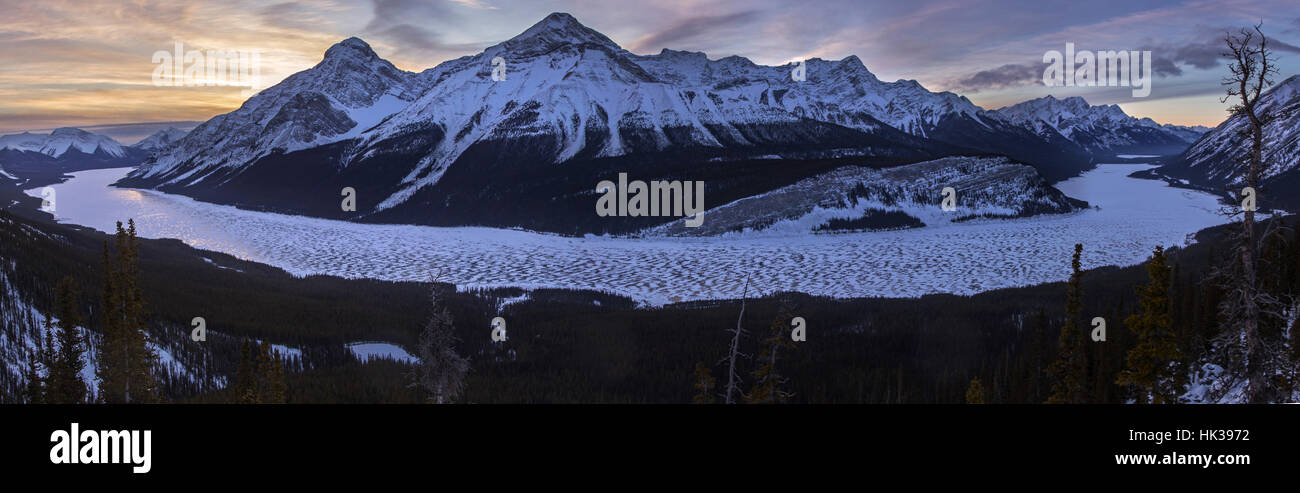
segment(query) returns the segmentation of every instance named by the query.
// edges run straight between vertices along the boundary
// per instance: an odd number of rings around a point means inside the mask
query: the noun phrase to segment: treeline
[[[913,299],[833,299],[783,292],[752,293],[741,316],[741,301],[704,301],[645,308],[619,296],[591,292],[506,289],[466,294],[444,284],[439,296],[450,317],[456,352],[469,361],[458,402],[687,403],[697,400],[701,373],[715,379],[705,396],[717,401],[730,369],[726,360],[737,325],[746,330],[737,349],[738,401],[806,403],[965,403],[977,377],[979,400],[992,403],[1043,403],[1053,394],[1054,377],[1047,370],[1059,357],[1070,282],[961,295],[934,295]],[[302,356],[283,362],[283,402],[427,402],[429,393],[412,386],[411,365],[392,361],[360,362],[343,344],[363,340],[393,342],[417,355],[422,331],[431,317],[428,283],[393,283],[314,276],[296,279],[276,269],[186,247],[174,241],[140,240],[139,277],[153,336],[167,339],[173,355],[221,380],[221,385],[195,383],[190,375],[159,376],[161,395],[168,401],[237,403],[244,338],[299,348]],[[1124,323],[1128,317],[1145,313],[1137,288],[1152,285],[1148,266],[1086,270],[1078,277],[1076,325],[1087,361],[1077,379],[1087,402],[1126,403],[1137,396],[1132,385],[1117,383],[1141,337]],[[1218,283],[1208,281],[1213,264],[1230,250],[1225,226],[1200,232],[1196,245],[1163,252],[1169,269],[1169,325],[1182,368],[1192,370],[1216,352]],[[23,287],[53,285],[72,272],[83,292],[99,293],[101,262],[77,260],[102,256],[102,234],[37,223],[29,231],[0,221],[0,230],[19,242],[0,242],[0,255],[22,255],[15,265],[43,275],[11,277]],[[1294,287],[1300,266],[1293,232],[1268,248],[1265,284]],[[806,341],[777,345],[773,335],[789,336],[795,316],[806,320]],[[208,342],[189,342],[188,320],[207,314]],[[1091,319],[1099,316],[1107,319],[1107,342],[1090,342]],[[493,343],[490,322],[497,315],[508,320],[508,340]],[[97,234],[101,239],[99,255],[87,255],[75,245],[92,244]],[[498,308],[502,300],[527,294],[528,299]],[[85,313],[97,313],[97,300],[85,300]],[[211,266],[197,255],[242,272]],[[328,304],[327,315],[304,313]],[[48,257],[50,263],[31,262],[31,257]]]
[[[1241,343],[1239,322],[1232,318],[1224,294],[1237,279],[1225,276],[1226,267],[1240,261],[1231,229],[1241,226],[1228,225],[1203,232],[1199,239],[1209,245],[1171,254],[1157,248],[1143,267],[1146,281],[1132,284],[1136,297],[1116,297],[1079,287],[1089,274],[1076,272],[1068,284],[1065,317],[1035,315],[1024,351],[1006,351],[1001,361],[980,370],[967,389],[981,389],[967,400],[1003,403],[1176,403],[1186,401],[1190,384],[1215,386],[1203,389],[1197,399],[1213,403],[1225,397],[1234,402],[1251,400],[1243,389],[1250,383]],[[1260,319],[1259,334],[1266,352],[1257,356],[1270,362],[1270,373],[1260,385],[1266,390],[1255,402],[1291,401],[1300,386],[1300,352],[1294,342],[1300,286],[1300,236],[1295,219],[1274,219],[1260,249],[1259,290],[1270,299],[1281,300],[1278,310]],[[1092,313],[1103,317],[1109,325],[1105,342],[1093,341]],[[1081,301],[1091,299],[1091,307],[1101,301],[1102,312],[1080,310]],[[1205,258],[1203,262],[1178,262],[1190,256]]]

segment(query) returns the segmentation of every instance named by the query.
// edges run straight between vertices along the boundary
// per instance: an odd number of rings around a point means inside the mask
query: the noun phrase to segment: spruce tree
[[[23,375],[25,384],[22,390],[23,402],[27,404],[41,404],[45,403],[45,387],[42,372],[41,356],[43,352],[41,339],[37,337],[36,348],[27,350],[27,362],[24,368]]]
[[[417,354],[420,359],[409,374],[411,381],[409,387],[416,388],[426,393],[427,402],[439,404],[455,402],[464,389],[465,375],[469,368],[469,360],[456,353],[455,344],[459,341],[454,332],[453,320],[449,311],[442,303],[439,297],[437,281],[438,277],[434,277],[430,284],[430,303],[431,315],[419,337]]]
[[[256,363],[253,353],[253,344],[246,338],[241,345],[240,354],[240,359],[233,385],[231,386],[233,402],[241,404],[257,404]]]
[[[1181,368],[1182,354],[1178,347],[1175,335],[1171,327],[1170,269],[1163,248],[1157,246],[1146,267],[1151,282],[1136,288],[1142,312],[1129,316],[1124,323],[1137,338],[1137,344],[1127,352],[1126,367],[1120,374],[1116,384],[1132,387],[1135,402],[1142,404],[1176,403],[1184,382],[1185,375]]]
[[[783,308],[770,324],[768,336],[762,341],[763,345],[757,359],[759,365],[752,373],[754,383],[750,393],[743,398],[749,403],[784,403],[793,395],[782,388],[787,380],[778,372],[777,364],[783,349],[792,349],[796,346],[790,337],[788,320],[792,317],[790,311]]]
[[[283,364],[280,358],[274,353],[270,344],[266,342],[262,342],[259,347],[259,353],[257,361],[259,384],[257,394],[257,402],[263,404],[284,404],[286,390],[283,375]]]
[[[1088,402],[1085,386],[1088,364],[1083,333],[1079,320],[1082,308],[1081,259],[1082,245],[1076,243],[1071,263],[1072,272],[1067,285],[1066,320],[1061,330],[1058,341],[1058,358],[1049,368],[1049,373],[1053,378],[1052,393],[1046,402],[1050,404],[1079,404]]]
[[[103,252],[105,276],[102,295],[103,329],[98,373],[102,400],[107,403],[143,403],[158,402],[158,385],[154,371],[158,357],[149,346],[145,325],[144,299],[138,283],[138,243],[133,219],[125,230],[118,222],[115,238],[116,255],[110,257],[107,242]]]
[[[46,395],[46,402],[56,404],[70,404],[81,403],[86,400],[87,386],[81,375],[85,363],[82,358],[84,352],[83,341],[78,329],[84,322],[79,310],[80,294],[71,277],[65,277],[56,285],[55,315],[58,320],[57,324],[50,324],[48,329],[56,334],[47,356],[48,371]]]

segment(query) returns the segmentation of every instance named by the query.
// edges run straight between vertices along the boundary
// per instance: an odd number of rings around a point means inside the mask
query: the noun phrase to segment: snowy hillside
[[[1071,212],[1087,206],[1082,202],[1071,199],[1049,185],[1029,166],[1013,163],[1004,158],[958,158],[947,158],[880,170],[864,167],[843,167],[764,194],[743,199],[707,210],[703,224],[694,228],[685,227],[683,219],[649,230],[650,235],[701,236],[756,230],[791,233],[875,230],[936,226],[982,217],[1020,217],[1046,213]],[[943,211],[941,205],[944,187],[952,187],[956,193],[955,211]]]
[[[1277,206],[1294,208],[1300,205],[1300,74],[1279,83],[1262,94],[1257,111],[1274,118],[1263,127],[1264,166],[1260,173],[1262,183],[1265,187],[1261,197]],[[1221,190],[1230,186],[1237,186],[1244,178],[1245,165],[1250,148],[1249,123],[1245,116],[1233,116],[1205,135],[1174,161],[1158,170],[1163,175],[1188,180],[1192,183]]]
[[[25,383],[24,372],[30,363],[33,351],[52,329],[46,327],[46,319],[41,307],[53,300],[40,301],[35,297],[48,295],[38,288],[25,287],[33,284],[19,282],[19,263],[0,250],[0,363],[0,403],[16,402]],[[209,362],[194,360],[193,351],[186,351],[180,346],[186,342],[184,331],[172,330],[167,337],[159,337],[160,330],[153,333],[149,345],[158,356],[157,374],[166,382],[183,382],[185,386],[200,389],[214,389],[224,385],[225,377],[216,375],[208,369]],[[19,243],[19,239],[44,238],[60,242],[69,241],[65,237],[54,235],[6,217],[0,217],[0,240],[12,245]],[[84,327],[77,327],[86,344],[83,357],[85,365],[80,375],[89,386],[92,398],[97,392],[96,368],[98,364],[98,348],[101,335]]]

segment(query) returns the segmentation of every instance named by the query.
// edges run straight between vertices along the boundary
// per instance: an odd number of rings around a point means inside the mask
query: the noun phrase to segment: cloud
[[[993,69],[981,71],[948,84],[951,89],[961,92],[979,92],[983,90],[1021,86],[1036,83],[1041,83],[1044,65],[1022,64],[1007,64]]]
[[[757,17],[758,12],[753,10],[720,15],[694,17],[681,21],[655,33],[644,37],[633,42],[628,49],[635,52],[647,52],[669,47],[693,38],[710,33],[715,30],[746,25],[754,21]]]
[[[486,4],[478,0],[448,0],[450,1],[464,6],[478,9],[491,10],[498,10],[498,8],[494,6]]]
[[[495,9],[479,2],[432,2],[413,0],[372,0],[374,16],[363,30],[363,36],[367,41],[378,42],[393,48],[390,57],[421,66],[429,66],[435,61],[457,57],[483,49],[482,43],[446,43],[435,26],[453,24],[461,19],[456,10],[457,5],[483,9]]]
[[[1188,66],[1202,70],[1209,70],[1217,67],[1227,59],[1224,38],[1229,32],[1236,33],[1237,30],[1224,28],[1216,31],[1206,30],[1194,41],[1182,44],[1148,44],[1139,49],[1152,51],[1153,70],[1158,77],[1183,76],[1183,67]],[[1300,53],[1300,47],[1269,36],[1269,45],[1275,52]]]

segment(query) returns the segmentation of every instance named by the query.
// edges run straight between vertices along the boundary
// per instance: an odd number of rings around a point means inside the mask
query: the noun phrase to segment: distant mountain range
[[[1094,155],[1103,156],[1118,154],[1175,154],[1184,150],[1209,129],[1205,127],[1187,127],[1168,124],[1162,125],[1148,118],[1139,119],[1128,115],[1117,105],[1091,106],[1081,96],[1061,99],[1048,96],[999,109],[996,113],[1014,123],[1040,134],[1053,135],[1059,134]]]
[[[24,133],[0,136],[0,183],[30,185],[47,184],[55,180],[64,173],[92,169],[136,166],[158,150],[169,147],[187,133],[174,127],[160,131],[131,146],[123,146],[111,137],[75,128],[66,127],[56,129],[48,134]]]
[[[167,148],[173,145],[186,135],[188,132],[174,127],[170,127],[166,129],[160,130],[132,145],[132,148],[153,152]]]
[[[1258,107],[1259,112],[1272,118],[1264,127],[1264,167],[1261,171],[1260,206],[1300,210],[1300,74],[1289,78],[1273,86],[1262,95]],[[1246,117],[1234,115],[1206,134],[1183,152],[1155,171],[1158,175],[1185,181],[1190,184],[1219,191],[1243,186],[1250,151],[1249,124]]]

